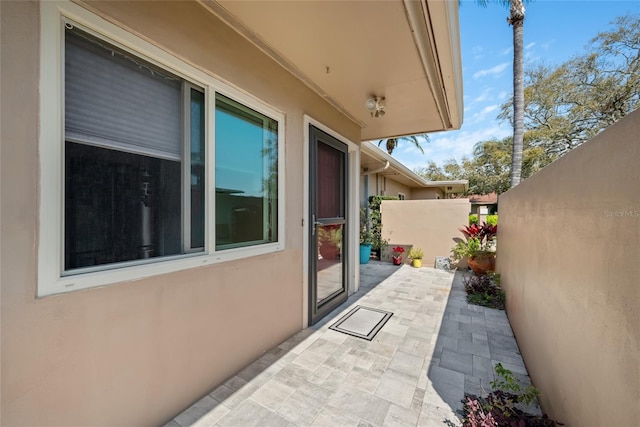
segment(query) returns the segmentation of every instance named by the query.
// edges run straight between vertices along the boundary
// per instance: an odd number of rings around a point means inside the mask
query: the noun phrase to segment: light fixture
[[[370,111],[372,117],[383,117],[385,114],[385,107],[384,103],[385,99],[384,97],[379,97],[374,95],[368,99],[365,104],[366,108]]]

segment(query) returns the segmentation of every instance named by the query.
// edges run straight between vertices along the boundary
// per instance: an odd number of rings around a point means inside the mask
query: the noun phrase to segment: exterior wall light
[[[383,117],[385,114],[385,107],[384,103],[385,99],[384,97],[373,96],[367,100],[365,104],[366,108],[370,111],[372,117],[378,118],[379,117]]]

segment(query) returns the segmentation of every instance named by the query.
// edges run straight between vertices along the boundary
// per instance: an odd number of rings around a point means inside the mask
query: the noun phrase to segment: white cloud
[[[477,59],[482,59],[484,50],[485,49],[481,46],[475,46],[472,48],[472,52],[474,56],[474,59],[479,60]]]
[[[509,48],[504,49],[501,53],[503,56],[511,54],[513,51],[513,47],[507,47]]]
[[[475,124],[480,123],[486,120],[489,115],[493,112],[497,111],[501,104],[493,104],[491,105],[485,106],[482,110],[472,115],[469,122],[466,124]]]
[[[495,102],[496,98],[495,92],[496,94],[497,89],[493,87],[484,87],[481,94],[470,100],[469,102],[465,101],[465,106],[474,107],[475,109],[476,104],[480,104],[486,101],[491,102]]]
[[[552,39],[548,41],[540,45],[543,50],[547,50],[555,43],[555,39]]]
[[[532,42],[530,43],[525,46],[525,50],[529,50],[530,49],[536,45],[536,42]]]
[[[508,66],[510,64],[509,62],[505,62],[488,69],[486,69],[480,70],[473,74],[473,78],[476,79],[480,78],[485,76],[492,75],[496,76],[501,74]]]
[[[480,114],[487,114],[498,109],[499,105],[498,104],[494,104],[486,107],[482,110]]]
[[[475,98],[470,102],[475,103],[477,103],[482,102],[488,100],[490,94],[492,90],[492,88],[486,88],[479,96]]]

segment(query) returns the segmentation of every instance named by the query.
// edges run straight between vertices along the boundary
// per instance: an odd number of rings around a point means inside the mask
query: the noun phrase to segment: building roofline
[[[370,141],[363,141],[361,144],[361,150],[367,154],[383,162],[389,162],[391,168],[413,182],[419,187],[423,188],[449,186],[454,185],[463,185],[465,192],[468,188],[468,180],[427,181],[396,159],[376,146],[375,144]]]

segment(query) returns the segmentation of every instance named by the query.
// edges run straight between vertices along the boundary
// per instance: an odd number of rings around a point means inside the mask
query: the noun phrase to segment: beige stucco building
[[[163,423],[270,348],[314,322],[358,289],[357,230],[361,175],[361,141],[458,128],[462,120],[461,69],[456,2],[430,1],[343,2],[243,2],[205,0],[176,2],[1,1],[1,203],[1,353],[1,421],[3,425],[149,425]],[[318,247],[338,234],[340,256],[319,255]],[[327,283],[317,272],[334,271]],[[385,37],[373,37],[383,27]]]
[[[453,195],[463,193],[468,190],[468,180],[438,181],[429,181],[418,175],[387,153],[378,148],[371,142],[361,142],[361,201],[364,208],[370,196],[383,196],[396,197],[401,200],[419,200],[448,199]]]

